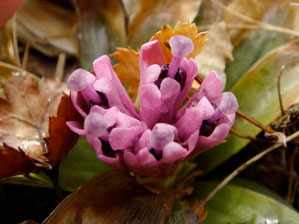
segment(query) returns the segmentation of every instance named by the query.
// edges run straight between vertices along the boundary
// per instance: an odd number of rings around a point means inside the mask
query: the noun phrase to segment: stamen
[[[178,69],[183,58],[187,57],[189,54],[193,52],[194,48],[193,41],[189,38],[185,36],[181,35],[176,35],[172,37],[169,42],[171,47],[171,52],[173,56],[170,65],[168,76],[172,78],[174,78],[175,75]]]
[[[97,113],[90,113],[90,114],[86,116],[84,123],[84,128],[87,134],[88,135],[89,135],[96,138],[99,137],[103,136],[105,134],[107,125],[106,119],[101,115]]]

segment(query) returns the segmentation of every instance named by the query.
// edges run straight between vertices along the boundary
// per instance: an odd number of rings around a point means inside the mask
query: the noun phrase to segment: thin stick
[[[261,22],[259,21],[246,16],[226,6],[217,0],[211,0],[221,8],[227,11],[241,19],[247,22],[259,25],[263,28],[272,31],[274,31],[291,35],[299,36],[299,32],[298,32],[294,30],[284,28]]]
[[[281,91],[281,77],[285,68],[285,65],[283,65],[280,69],[278,76],[278,81],[277,85],[278,87],[278,91],[279,103],[282,116],[285,115],[283,106],[282,102]]]
[[[55,80],[59,81],[60,83],[63,80],[64,68],[65,67],[66,55],[65,53],[63,53],[59,54],[59,55],[56,67],[55,76]]]
[[[256,126],[267,132],[272,134],[273,133],[276,131],[271,128],[262,124],[253,118],[249,116],[240,110],[239,110],[235,113],[240,116],[246,120],[250,122]]]
[[[31,43],[27,42],[25,48],[23,57],[22,61],[22,65],[21,68],[24,69],[26,68],[28,61],[29,54],[30,50],[30,44]]]
[[[254,137],[248,136],[241,133],[232,128],[231,130],[230,128],[230,132],[235,135],[242,138],[250,140],[254,141],[252,140],[256,140],[256,138]]]
[[[284,145],[281,143],[277,143],[279,144],[276,144],[267,149],[253,157],[240,166],[235,170],[220,183],[202,202],[201,205],[197,208],[195,212],[198,212],[208,201],[214,197],[216,193],[217,193],[227,184],[235,177],[241,172],[249,166],[255,162],[260,159],[267,154],[280,147]],[[296,138],[299,137],[299,131],[296,132],[286,138],[286,140],[287,142],[291,141]]]
[[[21,66],[19,52],[18,47],[17,34],[17,30],[16,25],[17,27],[16,20],[17,13],[13,16],[12,21],[12,32],[13,42],[14,54],[18,68],[19,67]]]

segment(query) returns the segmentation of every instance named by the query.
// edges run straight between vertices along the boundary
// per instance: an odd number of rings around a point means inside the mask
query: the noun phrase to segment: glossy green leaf
[[[205,209],[209,212],[204,224],[225,224],[229,223],[234,224],[241,223],[264,224],[270,223],[281,224],[299,224],[299,214],[289,206],[282,202],[283,199],[277,200],[269,196],[274,194],[274,193],[256,184],[249,181],[244,182],[241,185],[236,183],[227,185],[219,192],[206,204]],[[198,184],[194,195],[196,199],[201,200],[211,192],[219,182],[213,181],[207,181]],[[263,193],[260,193],[262,188]],[[267,192],[267,194],[263,194]]]
[[[289,42],[292,36],[272,31],[267,30],[260,28],[261,29],[250,31],[246,37],[234,51],[234,61],[227,64],[225,72],[226,72],[228,78],[227,79],[226,89],[231,89],[236,83],[254,63],[269,52],[277,47]],[[264,11],[263,15],[262,22],[272,24],[277,26],[286,27],[290,27],[291,21],[291,9],[288,1],[280,0],[281,1],[269,2],[264,5]],[[285,10],[280,10],[283,8]]]
[[[284,64],[285,68],[281,80],[281,91],[284,108],[286,108],[299,101],[298,88],[299,90],[299,81],[298,77],[299,71],[299,40],[293,42],[280,47],[271,52],[254,65],[239,81],[232,89],[232,91],[238,99],[240,110],[264,124],[267,125],[277,118],[280,114],[279,99],[278,100],[277,80],[280,69]],[[230,134],[225,143],[218,146],[203,154],[199,158],[199,166],[206,171],[213,169],[215,167],[243,148],[249,141],[231,134]],[[236,121],[233,128],[241,133],[251,136],[256,136],[261,130],[242,118],[237,116]]]
[[[97,159],[95,151],[91,148],[86,140],[82,136],[77,143],[64,160],[60,163],[59,168],[59,183],[62,189],[65,190],[72,191],[86,182],[96,174],[105,171],[109,169],[108,166]]]

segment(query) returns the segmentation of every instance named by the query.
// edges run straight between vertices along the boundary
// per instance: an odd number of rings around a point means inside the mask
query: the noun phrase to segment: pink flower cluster
[[[238,104],[234,95],[229,92],[222,93],[223,88],[221,80],[214,71],[203,81],[200,87],[185,104],[181,107],[198,73],[197,67],[194,61],[186,58],[193,50],[193,42],[187,37],[177,34],[170,39],[171,52],[173,56],[171,63],[166,66],[163,62],[163,57],[159,42],[156,40],[148,42],[141,47],[139,59],[140,75],[140,108],[138,112],[113,69],[108,56],[103,56],[95,60],[93,64],[95,75],[81,69],[75,70],[68,79],[68,86],[71,91],[71,98],[74,105],[83,118],[84,122],[71,121],[66,123],[72,131],[80,135],[84,136],[97,153],[98,159],[118,169],[129,171],[141,176],[166,177],[171,174],[179,162],[190,155],[195,156],[222,142],[233,125]]]

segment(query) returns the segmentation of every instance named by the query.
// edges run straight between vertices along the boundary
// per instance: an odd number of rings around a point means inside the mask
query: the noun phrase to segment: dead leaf
[[[167,44],[170,38],[175,35],[184,35],[190,38],[193,42],[194,46],[194,51],[187,57],[191,57],[193,58],[197,55],[198,55],[201,50],[206,42],[207,33],[206,32],[198,33],[198,30],[195,24],[185,23],[179,23],[173,28],[172,28],[168,25],[164,25],[161,31],[158,32],[150,39],[153,40],[157,39],[160,43],[164,59],[164,63],[166,64],[170,63],[172,56],[170,49],[164,44]]]
[[[101,224],[128,223],[133,224],[142,223],[146,224],[157,223],[166,223],[171,214],[174,196],[169,193],[154,194],[146,190],[141,186],[136,183],[135,178],[127,174],[117,170],[111,170],[93,178],[87,183],[80,187],[62,202],[54,211],[43,223],[78,223]]]
[[[8,79],[3,81],[3,88],[6,99],[0,97],[0,143],[3,144],[1,151],[9,147],[10,151],[14,153],[19,152],[19,157],[22,158],[21,155],[26,154],[26,158],[29,157],[35,162],[48,163],[55,166],[67,153],[71,148],[76,140],[77,136],[67,128],[65,122],[69,120],[76,120],[78,117],[77,113],[73,107],[68,96],[64,94],[60,101],[62,91],[66,89],[66,84],[57,82],[49,79],[44,79],[38,80],[32,75],[28,73],[23,76],[12,76]],[[20,166],[20,170],[16,170],[11,171],[14,175],[24,171]],[[54,117],[49,117],[56,114],[56,109],[58,114]],[[1,162],[7,159],[1,158]],[[16,162],[22,164],[22,160]],[[1,152],[3,155],[8,153]],[[11,148],[16,149],[13,152]]]
[[[57,115],[50,117],[48,132],[48,136],[44,139],[46,143],[49,152],[44,155],[45,159],[49,164],[53,165],[57,165],[67,154],[72,147],[76,143],[78,136],[74,132],[70,131],[66,124],[67,121],[72,121],[81,119],[80,115],[78,114],[73,105],[69,96],[64,93],[60,100],[57,111]]]
[[[29,42],[32,46],[48,56],[56,56],[63,52],[72,55],[78,55],[78,49],[77,42],[73,35],[74,27],[76,23],[76,16],[74,12],[55,5],[48,1],[30,0],[26,0],[16,14],[16,26],[18,38],[25,43]]]
[[[27,155],[20,149],[15,149],[5,144],[2,146],[0,146],[0,178],[6,177],[23,173],[27,173],[31,171],[34,167],[35,166],[33,162],[28,155]]]
[[[187,22],[192,23],[197,14],[202,0],[180,0],[176,1],[168,0],[164,1],[160,0],[152,0],[144,1],[140,0],[138,1],[134,1],[130,5],[131,8],[133,4],[134,9],[129,11],[128,16],[129,16],[128,21],[129,22],[128,29],[128,42],[130,46],[136,47],[140,47],[142,43],[146,41],[155,33],[160,30],[161,24],[168,24],[172,27],[180,21],[187,23]],[[129,1],[124,1],[125,9],[129,8],[127,5]]]
[[[230,39],[226,30],[226,26],[225,22],[221,22],[213,25],[209,27],[208,34],[207,38],[208,40],[204,47],[203,45],[202,51],[195,57],[196,64],[197,62],[199,74],[205,77],[212,71],[216,71],[220,77],[224,85],[226,81],[226,75],[224,71],[226,59],[232,60],[233,58],[232,52],[233,48],[232,43],[231,45]]]
[[[133,96],[132,97],[133,101],[136,99],[140,77],[139,68],[139,52],[137,52],[131,49],[122,48],[118,48],[116,52],[112,53],[110,56],[116,59],[118,62],[115,66],[114,64],[114,69],[121,81],[126,84],[129,85],[128,89],[128,93]]]
[[[81,0],[79,1],[74,1],[77,9],[79,22],[78,25],[78,32],[77,32],[79,44],[80,52],[80,58],[82,67],[86,69],[92,69],[91,65],[93,61],[101,55],[109,54],[114,51],[116,47],[121,47],[125,46],[126,42],[126,31],[125,16],[123,8],[120,0],[111,0],[107,1],[103,0]]]
[[[233,2],[228,5],[228,8],[252,19],[257,20],[262,20],[263,10],[262,4],[259,1],[255,0],[234,0]],[[247,33],[248,29],[246,29],[246,25],[247,25],[251,24],[247,22],[243,20],[242,20],[237,16],[228,11],[224,11],[223,18],[226,23],[230,25],[236,25],[241,26],[237,28],[229,27],[227,29],[230,37],[235,47],[236,46],[241,42],[241,41],[246,33]],[[243,26],[245,27],[242,29],[239,28]]]

